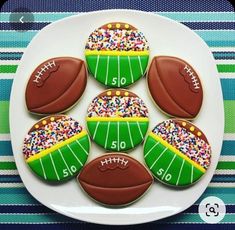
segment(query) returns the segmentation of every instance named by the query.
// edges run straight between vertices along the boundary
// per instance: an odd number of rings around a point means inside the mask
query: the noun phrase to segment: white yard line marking
[[[100,123],[99,121],[98,121],[94,132],[93,139],[95,139],[97,130]]]
[[[117,56],[118,60],[118,87],[120,87],[120,56]]]
[[[151,149],[144,155],[144,158],[146,158],[149,154],[160,142],[156,142],[158,143],[155,143]]]
[[[76,159],[81,166],[83,166],[82,162],[81,162],[74,152],[68,144],[67,147],[68,147],[70,151]]]
[[[60,180],[60,179],[57,172],[53,159],[51,155],[52,154],[49,154],[53,167],[58,180]]]
[[[99,57],[101,56],[98,55],[96,63],[96,65],[94,77],[96,78],[97,77],[97,73],[99,61]]]
[[[130,68],[131,78],[133,84],[134,81],[133,74],[130,60],[130,56],[128,56],[129,68]]]
[[[179,174],[177,180],[176,185],[178,185],[181,175],[184,163],[185,163],[185,160],[183,159],[182,163]]]
[[[138,56],[139,65],[140,65],[141,74],[143,75],[143,70],[141,62],[140,56]]]
[[[193,164],[191,167],[191,184],[193,181]]]
[[[108,82],[108,78],[109,66],[109,58],[110,58],[108,55],[107,63],[106,74],[105,84],[106,86]]]
[[[84,147],[82,146],[78,140],[76,140],[76,142],[83,150],[86,154],[87,156],[88,154],[88,153]]]
[[[176,156],[176,154],[175,154],[167,168],[165,172],[162,177],[162,181],[163,180],[168,171],[174,160]]]
[[[41,157],[40,160],[39,158],[40,163],[43,173],[44,179],[47,179],[46,175],[43,164],[42,163]]]
[[[108,126],[105,140],[105,149],[107,147],[107,143],[109,134],[110,122],[108,122]]]
[[[134,146],[131,133],[130,130],[130,126],[128,121],[127,120],[128,131],[129,135],[132,148],[134,147]]]
[[[70,170],[66,162],[60,149],[58,149],[59,152],[63,161],[67,168],[71,176],[72,175],[73,175]]]
[[[140,128],[139,122],[136,122],[140,133],[142,140],[144,138],[142,132]]]
[[[165,148],[160,155],[154,162],[151,166],[150,169],[152,169],[157,162],[168,148]]]

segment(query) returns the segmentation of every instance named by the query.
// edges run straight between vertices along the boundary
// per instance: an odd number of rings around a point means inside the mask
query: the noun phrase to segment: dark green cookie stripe
[[[88,129],[94,141],[99,145],[105,148],[105,149],[119,151],[130,149],[141,143],[147,131],[148,127],[148,122],[125,121],[87,121]]]
[[[144,155],[145,161],[147,165],[150,169],[155,177],[164,182],[169,184],[176,185],[185,186],[183,185],[188,185],[198,180],[203,174],[202,172],[192,165],[187,161],[171,151],[162,144],[151,137],[149,135],[144,146]]]
[[[102,83],[109,86],[114,87],[119,87],[129,85],[133,83],[141,77],[145,73],[147,66],[149,57],[148,55],[134,56],[113,56],[87,55],[86,58],[88,65],[88,69],[97,80]]]
[[[89,141],[88,134],[78,140],[74,141],[69,144],[62,147],[57,150],[50,153],[43,157],[28,163],[33,170],[36,174],[45,179],[50,180],[56,180],[60,181],[69,176],[72,176],[79,172],[85,163],[87,159],[90,146]]]

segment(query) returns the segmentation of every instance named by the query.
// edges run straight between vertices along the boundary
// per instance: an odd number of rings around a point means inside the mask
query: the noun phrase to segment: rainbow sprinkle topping
[[[97,29],[89,36],[87,44],[86,43],[85,49],[91,50],[104,51],[144,51],[149,50],[149,47],[146,39],[142,32],[136,31],[138,30],[115,29],[113,30],[100,28],[98,29]]]
[[[161,123],[155,127],[152,131],[155,134],[159,136],[164,140],[174,147],[187,156],[192,160],[200,165],[204,168],[206,169],[209,167],[210,163],[211,153],[211,149],[210,145],[200,138],[196,136],[195,135],[172,120],[168,120]]]
[[[64,116],[59,119],[54,121],[51,121],[44,126],[41,127],[35,130],[28,133],[24,140],[23,151],[23,153],[26,159],[27,159],[32,156],[39,153],[44,150],[49,148],[58,143],[70,138],[79,133],[82,131],[82,128],[78,122],[67,116]]]
[[[93,100],[88,109],[88,117],[148,117],[148,111],[146,106],[142,99],[138,97],[132,97],[112,96],[104,96],[100,97],[97,97]]]

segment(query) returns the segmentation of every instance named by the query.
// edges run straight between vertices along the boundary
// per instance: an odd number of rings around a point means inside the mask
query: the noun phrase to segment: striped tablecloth
[[[204,223],[200,218],[198,214],[198,205],[202,199],[211,195],[219,197],[225,202],[227,210],[227,214],[220,224],[216,224],[216,229],[235,229],[235,64],[235,16],[233,7],[228,1],[224,0],[151,0],[147,1],[139,0],[101,0],[97,1],[85,0],[8,0],[1,10],[0,23],[0,229],[10,229],[14,227],[25,229],[30,227],[33,229],[48,229],[54,227],[61,229],[115,229],[116,227],[103,226],[86,223],[68,218],[48,209],[35,200],[27,191],[23,184],[17,171],[12,152],[9,129],[9,98],[13,79],[21,57],[30,41],[40,29],[52,22],[78,13],[104,9],[133,9],[147,11],[168,17],[184,24],[193,30],[208,44],[215,58],[221,81],[221,85],[223,92],[225,116],[225,125],[223,147],[217,169],[209,186],[199,200],[191,207],[182,213],[160,221],[149,223],[144,225],[119,227],[118,229],[139,229],[147,227],[149,229],[174,229],[178,228],[183,229],[215,229],[215,225],[209,225]],[[32,28],[28,31],[23,33],[12,30],[9,21],[10,12],[20,7],[25,7],[34,13],[35,22]]]

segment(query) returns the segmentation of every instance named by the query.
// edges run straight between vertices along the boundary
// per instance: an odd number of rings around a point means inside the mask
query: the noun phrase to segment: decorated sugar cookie
[[[144,158],[147,165],[155,177],[163,183],[176,186],[187,186],[192,184],[200,179],[204,175],[210,164],[211,158],[211,148],[206,137],[201,130],[191,123],[184,120],[176,119],[171,119],[158,124],[150,133],[147,138],[144,145]]]
[[[199,76],[193,67],[185,61],[181,59],[175,57],[165,56],[158,56],[153,58],[149,69],[147,78],[149,90],[152,97],[155,102],[160,109],[167,114],[174,117],[178,117],[188,119],[192,119],[196,117],[200,110],[202,104],[203,96],[203,91],[201,83]]]
[[[149,47],[146,39],[143,33],[128,23],[113,22],[102,26],[91,33],[85,47],[85,54],[88,67],[89,70],[96,80],[105,85],[111,87],[125,87],[132,84],[142,77],[145,74],[148,63],[149,55]]]
[[[99,202],[103,204],[110,205],[116,205],[118,206],[130,204],[140,198],[150,187],[153,182],[153,178],[146,168],[139,162],[133,158],[130,157],[124,154],[111,153],[113,154],[106,154],[102,156],[95,159],[86,165],[78,176],[78,180],[80,184],[84,190],[90,197]]]
[[[95,98],[93,100],[88,109],[87,120],[87,126],[90,134],[95,143],[99,145],[108,150],[118,151],[125,151],[133,148],[140,144],[143,140],[148,128],[149,121],[148,114],[148,110],[145,104],[142,99],[135,94],[129,91],[123,90],[109,90],[105,91],[99,95]]]
[[[76,104],[82,95],[86,87],[87,79],[87,72],[86,67],[84,61],[76,58],[70,57],[57,57],[45,61],[35,68],[29,79],[26,89],[25,96],[27,109],[30,112],[38,114],[53,114],[62,112],[66,111]]]
[[[53,116],[47,117],[41,120],[32,127],[24,139],[23,152],[26,162],[33,171],[40,177],[48,181],[61,181],[72,177],[78,174],[78,173],[86,162],[90,148],[90,141],[87,133],[77,121],[68,116],[62,115]]]

